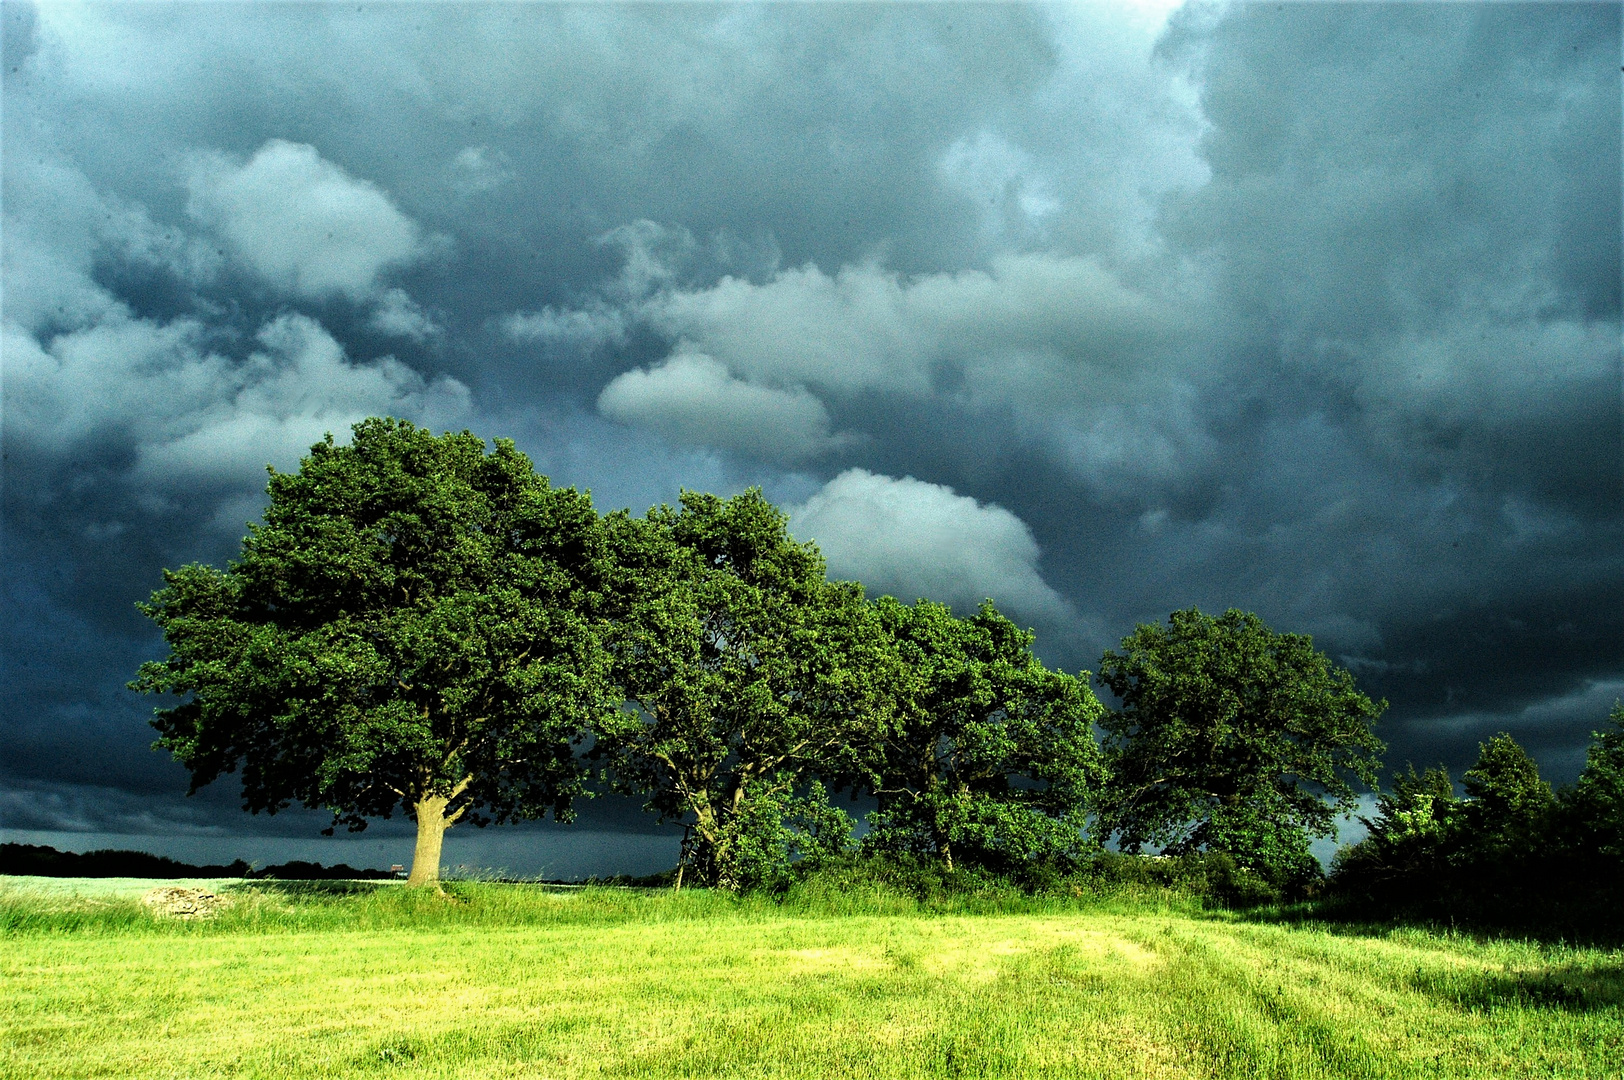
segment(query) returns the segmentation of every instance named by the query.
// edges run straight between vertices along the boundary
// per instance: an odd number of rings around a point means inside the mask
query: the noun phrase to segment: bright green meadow
[[[155,881],[7,878],[0,886],[0,1076],[11,1077],[1465,1077],[1624,1076],[1624,953],[1399,929],[1364,931],[1211,912],[1173,896],[1049,898],[1002,894],[925,906],[899,894],[794,892],[783,902],[706,893],[451,882],[444,897],[387,884],[214,883],[232,904],[210,920],[189,922],[150,915],[138,899]]]

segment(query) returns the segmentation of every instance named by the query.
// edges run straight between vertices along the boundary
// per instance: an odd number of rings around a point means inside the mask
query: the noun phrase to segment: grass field
[[[394,886],[219,884],[234,906],[207,923],[154,919],[135,899],[154,882],[8,879],[0,887],[0,1075],[8,1077],[1294,1077],[1624,1077],[1624,954],[1405,931],[1358,933],[1204,913],[1180,901],[1000,898],[930,911],[899,895],[792,896],[786,904],[708,894],[453,883],[443,900]]]

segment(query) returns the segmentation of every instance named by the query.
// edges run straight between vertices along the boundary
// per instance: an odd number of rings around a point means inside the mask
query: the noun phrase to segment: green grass
[[[236,901],[229,911],[204,924],[154,919],[137,902],[148,881],[106,885],[14,879],[0,890],[0,1076],[13,1077],[1447,1077],[1624,1076],[1624,953],[1400,930],[1360,935],[1311,924],[1273,925],[1202,911],[1173,897],[1035,899],[1007,893],[922,906],[902,894],[799,892],[783,904],[711,894],[456,883],[442,899],[386,883],[216,883]]]

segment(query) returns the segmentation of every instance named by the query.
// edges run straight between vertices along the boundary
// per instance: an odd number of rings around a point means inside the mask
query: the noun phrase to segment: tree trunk
[[[444,811],[450,799],[442,796],[425,795],[416,803],[417,834],[412,866],[407,882],[408,886],[439,886],[441,857],[444,834],[449,825]]]
[[[943,822],[943,816],[939,802],[932,809],[932,831],[938,856],[943,862],[950,873],[953,869],[953,859],[948,829]],[[931,786],[936,787],[936,782],[933,776]]]
[[[683,862],[693,864],[697,883],[702,886],[716,884],[716,870],[723,840],[721,816],[714,807],[704,802],[690,798],[689,805],[696,818],[691,828],[683,853]]]

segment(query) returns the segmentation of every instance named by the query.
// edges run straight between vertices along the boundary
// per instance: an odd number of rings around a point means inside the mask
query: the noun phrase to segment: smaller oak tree
[[[1275,633],[1254,614],[1232,609],[1215,618],[1194,609],[1172,613],[1167,626],[1143,624],[1102,658],[1100,679],[1123,703],[1103,721],[1110,781],[1100,823],[1129,851],[1150,842],[1172,855],[1203,849],[1225,852],[1278,887],[1291,887],[1319,873],[1308,844],[1311,837],[1335,836],[1335,819],[1356,805],[1349,776],[1374,789],[1383,745],[1371,729],[1387,703],[1374,703],[1355,688],[1352,676],[1315,650],[1309,636]]]
[[[1390,789],[1376,795],[1376,815],[1358,818],[1368,831],[1367,836],[1355,844],[1338,850],[1333,861],[1333,882],[1341,891],[1383,898],[1400,898],[1422,880],[1434,885],[1445,871],[1445,853],[1458,830],[1460,803],[1446,768],[1440,765],[1418,774],[1411,763],[1405,773],[1394,773]]]
[[[874,605],[900,662],[892,684],[892,717],[876,747],[869,784],[880,802],[863,845],[872,850],[894,850],[934,858],[951,870],[956,860],[1003,870],[1042,865],[1063,866],[1082,854],[1088,807],[1102,779],[1102,761],[1093,729],[1105,712],[1086,680],[1045,668],[1032,653],[1033,634],[1014,625],[987,600],[975,615],[961,619],[941,604],[922,599],[911,607],[883,596]]]
[[[826,580],[824,560],[813,545],[797,543],[787,532],[787,517],[753,488],[730,499],[684,491],[679,509],[658,506],[641,519],[615,513],[606,522],[619,574],[613,591],[615,619],[609,642],[626,708],[603,726],[594,754],[605,761],[617,790],[646,797],[648,810],[689,826],[679,873],[691,870],[702,883],[738,889],[761,883],[762,852],[780,848],[778,811],[793,805],[821,820],[829,809],[804,804],[812,777],[848,774],[854,747],[865,745],[883,719],[880,693],[889,656],[859,585]]]
[[[464,818],[478,825],[543,815],[566,819],[585,775],[573,752],[587,729],[616,707],[594,610],[607,566],[601,521],[584,493],[552,488],[510,441],[498,440],[494,452],[468,431],[437,437],[402,420],[372,418],[354,426],[351,444],[317,443],[294,474],[271,472],[263,525],[251,525],[239,558],[224,571],[196,564],[165,572],[166,585],[141,609],[164,629],[169,657],[143,665],[132,689],[189,697],[176,707],[157,709],[158,742],[190,770],[192,791],[240,768],[244,809],[273,813],[294,803],[326,808],[353,832],[400,809],[418,824],[410,883],[437,884],[444,830]]]

